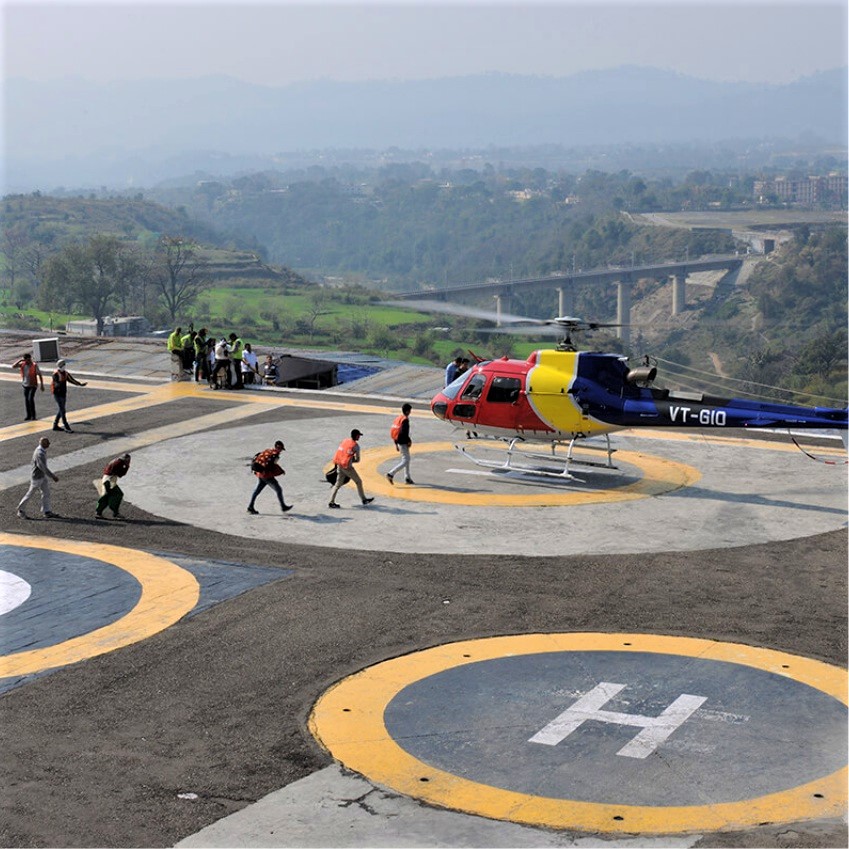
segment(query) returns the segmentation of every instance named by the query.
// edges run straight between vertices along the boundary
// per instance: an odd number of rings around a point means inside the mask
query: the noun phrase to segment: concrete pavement
[[[60,522],[33,521],[14,526],[16,545],[48,534],[58,552],[78,539],[154,552],[177,564],[181,557],[291,575],[286,581],[248,583],[182,622],[8,692],[3,700],[4,726],[16,736],[8,751],[27,756],[28,770],[5,764],[10,816],[3,834],[7,845],[82,845],[86,835],[99,845],[467,845],[773,845],[798,810],[805,813],[796,833],[825,846],[845,840],[845,816],[815,816],[798,800],[773,827],[727,822],[665,836],[647,827],[633,833],[541,828],[472,815],[475,805],[458,797],[455,811],[441,810],[417,795],[350,772],[309,740],[308,717],[321,693],[382,661],[462,639],[536,632],[673,633],[783,650],[777,669],[811,656],[831,667],[845,660],[846,469],[814,464],[792,446],[701,436],[625,434],[617,438],[617,470],[581,473],[586,483],[544,487],[519,475],[484,475],[453,450],[449,431],[420,409],[413,419],[415,486],[391,485],[382,477],[393,457],[387,434],[397,402],[307,393],[213,393],[185,384],[117,387],[86,410],[82,389],[69,407],[76,434],[50,434]],[[375,503],[363,508],[347,487],[340,496],[343,510],[329,512],[321,473],[341,437],[354,425],[364,431],[362,474]],[[282,517],[270,492],[259,497],[259,517],[244,513],[253,480],[246,464],[255,452],[278,437],[286,442],[284,487],[296,510]],[[128,522],[94,522],[92,481],[105,460],[128,449],[134,456],[126,485]],[[0,493],[7,516],[25,481],[28,457],[44,423],[9,423],[5,427]],[[119,739],[144,769],[122,768],[128,792],[112,801],[99,782],[114,772]],[[26,774],[41,773],[34,786],[54,794],[40,821],[25,826]],[[76,770],[53,785],[50,768],[62,759],[61,733],[67,733]],[[67,806],[82,797],[95,825],[80,831]],[[702,707],[699,721],[708,729],[748,729],[752,723],[721,723]],[[621,705],[625,714],[659,714],[666,695],[650,705]],[[17,386],[0,383],[6,409],[17,400]],[[672,740],[662,756],[671,765],[685,751]],[[214,745],[237,730],[240,740],[225,751]],[[46,710],[44,726],[31,711],[36,699]],[[152,783],[163,788],[158,798],[141,790]],[[593,688],[578,685],[565,704]],[[198,651],[204,658],[204,675],[196,676]],[[140,741],[160,737],[152,752]]]

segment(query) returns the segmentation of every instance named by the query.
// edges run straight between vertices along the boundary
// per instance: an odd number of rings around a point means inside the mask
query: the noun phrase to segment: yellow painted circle
[[[431,804],[494,819],[544,827],[594,832],[669,833],[730,830],[755,826],[764,822],[786,822],[846,815],[848,768],[788,790],[736,802],[693,806],[641,806],[593,803],[535,796],[481,784],[441,770],[419,760],[401,748],[389,734],[383,720],[384,711],[393,698],[407,686],[435,674],[463,665],[510,656],[561,651],[604,651],[654,653],[729,662],[787,677],[816,689],[847,705],[847,671],[821,662],[768,649],[701,639],[638,634],[563,633],[507,636],[447,644],[382,662],[344,679],[321,696],[309,717],[311,734],[344,766],[388,787]]]
[[[602,490],[586,490],[578,483],[567,491],[553,488],[543,493],[513,494],[453,492],[433,486],[392,486],[377,469],[381,464],[398,458],[394,446],[363,450],[361,456],[360,469],[369,490],[381,495],[413,501],[471,506],[567,506],[628,501],[662,494],[695,484],[701,477],[701,473],[692,466],[655,456],[629,451],[617,451],[616,457],[641,470],[643,476],[640,480],[620,487]],[[435,442],[413,445],[413,451],[419,454],[445,452],[456,453],[452,442]]]
[[[48,647],[18,652],[0,657],[0,678],[31,674],[74,663],[135,643],[169,627],[197,605],[200,592],[198,582],[191,573],[162,558],[139,551],[110,545],[54,539],[45,537],[26,537],[0,533],[0,544],[48,550],[81,556],[111,564],[133,576],[141,586],[141,594],[135,607],[120,619],[96,630]]]

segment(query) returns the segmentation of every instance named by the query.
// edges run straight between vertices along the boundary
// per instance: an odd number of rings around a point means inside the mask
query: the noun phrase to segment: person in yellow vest
[[[182,376],[183,365],[182,354],[182,328],[178,326],[169,336],[167,340],[167,348],[170,354],[171,360],[171,374],[172,380],[180,380]]]
[[[11,367],[20,369],[21,378],[25,401],[26,421],[35,421],[37,418],[35,406],[35,397],[39,380],[41,385],[41,391],[44,392],[44,379],[38,365],[33,359],[31,353],[26,353]]]
[[[329,507],[335,509],[341,508],[334,500],[340,488],[349,480],[354,482],[363,505],[369,504],[374,501],[374,497],[366,497],[361,479],[354,465],[360,461],[360,449],[358,441],[362,434],[357,428],[350,432],[350,438],[343,440],[340,444],[333,458],[337,468],[337,479],[330,496]]]
[[[243,389],[242,367],[243,351],[243,345],[242,340],[234,333],[229,334],[230,346],[230,355],[233,367],[233,371],[235,376],[235,389]]]

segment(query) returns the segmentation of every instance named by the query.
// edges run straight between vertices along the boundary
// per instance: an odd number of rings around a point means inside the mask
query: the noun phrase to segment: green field
[[[192,322],[195,328],[207,327],[212,337],[237,332],[245,342],[267,347],[308,348],[314,350],[355,350],[418,364],[444,364],[459,353],[467,355],[469,350],[482,357],[489,358],[507,354],[525,357],[540,344],[470,335],[444,315],[435,317],[419,312],[377,303],[371,298],[333,290],[283,291],[261,287],[216,287],[204,291],[191,311],[177,320],[184,329]],[[48,312],[33,308],[19,310],[5,299],[0,308],[0,327],[61,332],[70,320],[88,319],[92,316]]]

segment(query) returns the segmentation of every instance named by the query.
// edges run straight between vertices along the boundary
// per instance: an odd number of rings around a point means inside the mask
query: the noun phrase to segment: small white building
[[[102,336],[111,337],[138,336],[149,334],[151,330],[151,323],[144,316],[106,316],[104,320]],[[66,333],[85,336],[97,336],[97,322],[93,320],[79,320],[66,323]]]

